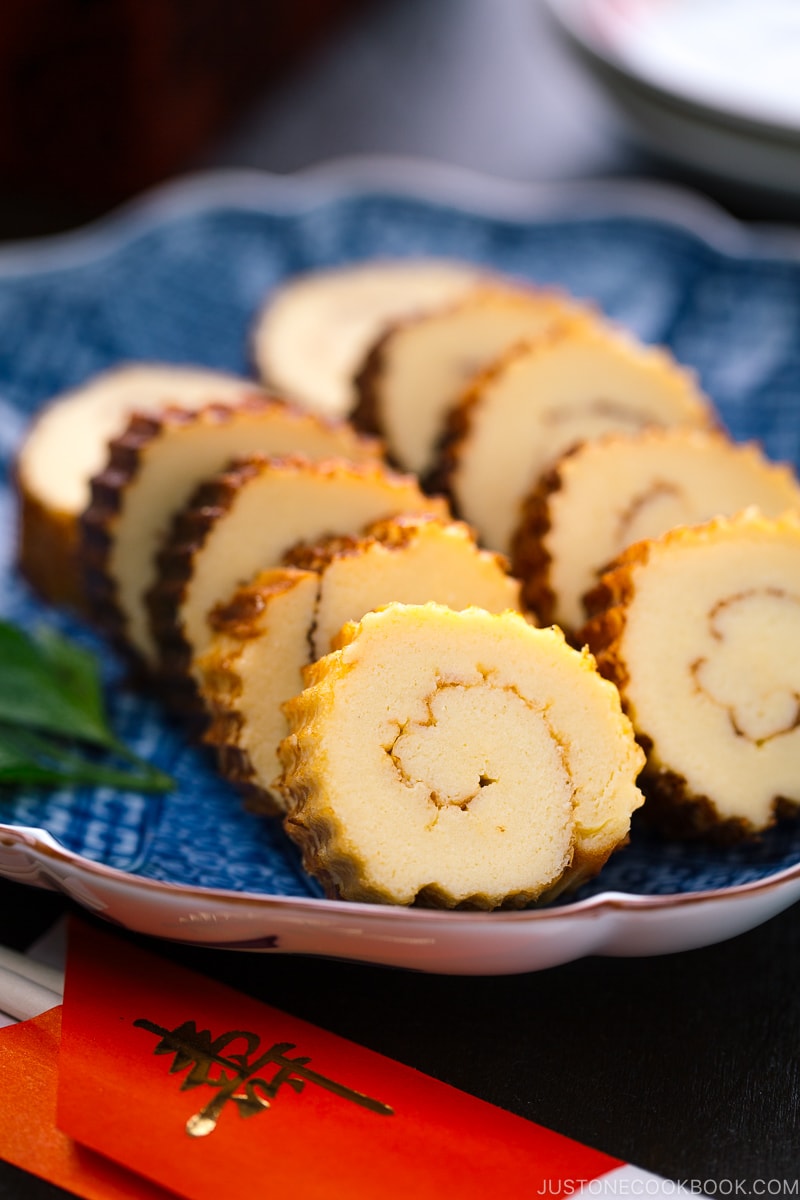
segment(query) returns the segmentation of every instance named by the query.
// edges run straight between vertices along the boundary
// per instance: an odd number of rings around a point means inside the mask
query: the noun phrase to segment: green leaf
[[[44,629],[35,640],[9,622],[0,621],[0,784],[23,783],[60,786],[81,783],[104,785],[131,790],[168,790],[175,785],[169,776],[136,756],[116,738],[107,721],[97,663],[93,656],[52,629]],[[97,760],[97,749],[130,765],[126,769]],[[85,744],[85,751],[77,752],[74,743]]]
[[[141,763],[143,770],[139,773],[106,765],[74,753],[54,739],[24,731],[16,726],[0,723],[0,784],[42,784],[60,786],[82,784],[111,787],[131,791],[165,791],[173,787],[173,781],[157,769]]]
[[[0,783],[59,784],[62,777],[53,769],[39,766],[31,761],[29,756],[4,736],[3,727],[0,725]]]
[[[52,629],[45,627],[38,634],[37,643],[50,669],[62,695],[84,714],[84,719],[96,728],[98,741],[104,738],[110,743],[114,741],[114,736],[108,725],[105,713],[101,683],[96,661],[92,654]]]
[[[78,665],[77,655],[71,659],[63,650],[64,639],[53,633],[49,637],[47,650],[8,622],[0,622],[0,720],[30,728],[35,728],[102,745],[109,745],[112,736],[102,715],[102,706],[98,722],[97,705],[86,664]],[[92,662],[92,671],[97,679],[97,669]],[[99,681],[93,686],[99,693]],[[84,653],[74,648],[78,655]]]

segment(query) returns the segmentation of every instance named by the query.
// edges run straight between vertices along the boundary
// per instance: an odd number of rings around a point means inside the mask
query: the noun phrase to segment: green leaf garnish
[[[56,786],[79,784],[103,785],[128,790],[167,791],[175,785],[167,775],[135,755],[115,737],[106,718],[98,669],[94,656],[50,628],[34,639],[10,623],[0,620],[0,785],[17,784]],[[102,759],[120,759],[131,766],[124,768]]]

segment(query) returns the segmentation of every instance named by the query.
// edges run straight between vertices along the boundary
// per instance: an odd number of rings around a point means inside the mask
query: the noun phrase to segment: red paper
[[[61,1042],[57,1122],[70,1137],[193,1200],[264,1193],[331,1200],[331,1196],[426,1200],[453,1194],[464,1200],[498,1194],[509,1200],[535,1195],[541,1186],[552,1196],[555,1181],[597,1178],[621,1162],[481,1101],[393,1061],[83,925],[70,941]]]
[[[58,1051],[61,1028],[61,1008],[57,1007],[31,1020],[0,1029],[0,1085],[6,1102],[0,1109],[0,1158],[89,1200],[175,1200],[174,1195],[75,1143],[56,1128],[55,1117],[58,1074]]]

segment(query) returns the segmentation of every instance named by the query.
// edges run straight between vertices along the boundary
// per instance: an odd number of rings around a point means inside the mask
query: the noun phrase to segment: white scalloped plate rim
[[[566,906],[490,913],[389,907],[308,897],[287,897],[165,882],[126,872],[68,851],[44,829],[0,823],[0,876],[62,892],[83,907],[136,933],[223,948],[318,955],[439,973],[506,974],[543,969],[589,955],[633,956],[669,953],[710,945],[751,929],[800,900],[800,862],[761,879],[727,887],[661,895],[604,892]],[[706,199],[683,189],[634,180],[536,184],[485,177],[465,169],[416,159],[356,158],[333,161],[287,177],[253,171],[214,171],[164,184],[85,229],[0,248],[0,276],[27,275],[86,264],[151,228],[212,206],[275,212],[308,210],[342,196],[388,192],[507,220],[527,221],[603,215],[646,217],[681,227],[727,255],[800,259],[800,235],[791,230],[767,229],[750,232]]]
[[[749,930],[800,900],[800,863],[757,881],[718,889],[657,896],[606,892],[564,907],[486,913],[386,907],[344,901],[275,896],[180,885],[137,876],[69,852],[44,830],[21,826],[0,826],[0,873],[8,879],[61,891],[81,906],[132,931],[166,939],[231,949],[319,955],[439,973],[470,974],[511,974],[547,968],[589,955],[642,956],[674,952],[706,946]]]

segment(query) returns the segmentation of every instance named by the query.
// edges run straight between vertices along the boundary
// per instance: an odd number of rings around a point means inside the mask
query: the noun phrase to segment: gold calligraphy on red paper
[[[288,1053],[297,1048],[292,1042],[275,1043],[260,1054],[261,1039],[257,1034],[241,1030],[229,1031],[213,1039],[209,1030],[198,1030],[195,1021],[187,1020],[170,1030],[145,1018],[133,1021],[134,1026],[158,1035],[160,1039],[154,1050],[155,1055],[171,1054],[174,1058],[169,1073],[188,1072],[181,1085],[181,1091],[203,1086],[216,1089],[217,1094],[186,1122],[186,1132],[193,1137],[206,1136],[214,1130],[225,1106],[232,1102],[242,1118],[265,1112],[284,1084],[299,1094],[308,1082],[381,1115],[394,1115],[391,1107],[312,1070],[308,1056],[289,1058]],[[263,1073],[273,1068],[274,1072],[268,1080]]]

